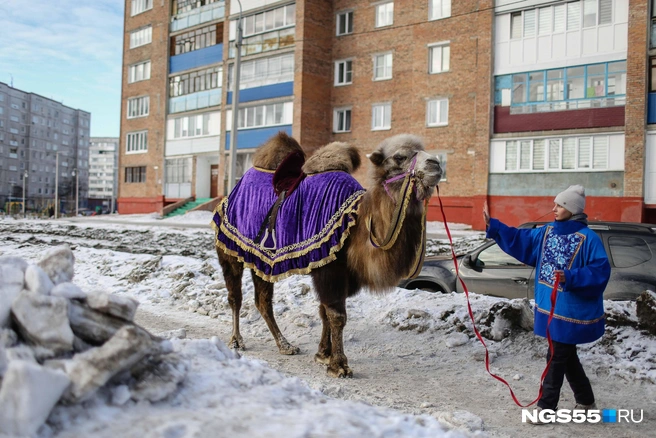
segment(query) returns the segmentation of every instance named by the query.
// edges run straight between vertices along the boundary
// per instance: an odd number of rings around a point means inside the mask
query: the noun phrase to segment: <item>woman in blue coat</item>
[[[484,209],[484,216],[487,227],[487,237],[494,239],[505,252],[528,265],[536,267],[535,284],[535,304],[534,333],[546,338],[546,328],[551,306],[551,295],[557,272],[560,278],[554,316],[549,327],[554,349],[553,359],[543,384],[543,392],[538,404],[538,408],[556,410],[565,376],[574,392],[577,409],[596,409],[594,393],[577,355],[577,344],[589,343],[598,339],[604,334],[605,324],[603,304],[603,294],[610,276],[610,265],[602,242],[598,235],[587,227],[587,216],[583,211],[585,207],[585,191],[581,185],[573,185],[555,197],[553,210],[555,221],[539,228],[531,229],[517,229],[490,218],[486,205]],[[548,351],[547,362],[551,358]]]

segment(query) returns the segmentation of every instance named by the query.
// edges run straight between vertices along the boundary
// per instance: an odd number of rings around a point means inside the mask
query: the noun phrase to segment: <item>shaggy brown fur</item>
[[[280,131],[278,134],[270,138],[266,143],[259,147],[253,157],[253,166],[256,167],[269,170],[276,170],[280,164],[290,153],[299,151],[305,155],[299,143],[293,138],[288,136],[284,131]]]
[[[303,172],[309,175],[329,171],[343,171],[351,174],[358,169],[361,163],[360,155],[357,148],[342,142],[333,142],[317,150],[306,162],[303,167]]]
[[[422,215],[424,206],[421,201],[430,195],[442,175],[439,161],[425,152],[420,139],[414,136],[402,135],[384,141],[370,157],[373,167],[370,173],[373,185],[362,198],[358,214],[358,218],[335,261],[312,271],[311,275],[320,303],[319,312],[323,325],[321,338],[315,360],[328,366],[327,373],[334,377],[351,377],[352,373],[343,349],[343,331],[347,321],[346,298],[355,295],[363,286],[379,292],[390,290],[411,270],[422,240]],[[391,184],[389,188],[394,198],[390,198],[383,187],[382,182],[408,170],[416,155],[416,192],[419,199],[410,202],[405,219],[397,240],[389,250],[385,251],[371,245],[366,224],[370,217],[375,238],[383,240],[390,226],[396,203],[401,201],[402,180]],[[234,348],[244,348],[244,342],[239,331],[239,317],[242,300],[241,281],[244,266],[236,259],[216,248],[229,293],[228,300],[233,312],[233,333],[229,345]],[[256,305],[272,334],[282,354],[296,354],[300,350],[287,341],[276,324],[272,307],[273,285],[261,279],[252,271]],[[353,154],[358,150],[343,145],[332,146],[324,156],[319,149],[315,165],[309,160],[311,171],[331,168],[335,166],[348,168],[349,160],[354,170],[358,166]],[[278,158],[286,156],[287,151],[283,154],[267,152],[270,162],[263,162],[258,167],[271,168]],[[338,164],[331,166],[326,160],[337,155],[337,151],[345,152],[346,156],[336,159]]]

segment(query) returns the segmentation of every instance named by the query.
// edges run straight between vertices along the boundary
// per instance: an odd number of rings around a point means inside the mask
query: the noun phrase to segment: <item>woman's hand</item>
[[[487,226],[489,226],[490,222],[489,208],[487,202],[488,201],[485,201],[483,209],[483,214],[486,225]]]
[[[566,281],[565,275],[563,270],[555,270],[554,272],[554,276],[553,280],[555,281],[556,280],[556,276],[559,275],[559,282],[563,284],[567,282]]]

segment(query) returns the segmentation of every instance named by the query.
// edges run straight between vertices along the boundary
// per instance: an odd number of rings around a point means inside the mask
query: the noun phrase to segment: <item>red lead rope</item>
[[[520,407],[527,407],[533,405],[541,398],[543,390],[543,382],[548,372],[553,356],[553,345],[549,329],[550,324],[553,318],[556,301],[558,285],[560,281],[560,274],[557,273],[553,289],[551,295],[551,308],[546,329],[546,335],[550,351],[549,360],[541,376],[538,397],[530,403],[523,405],[519,402],[515,394],[509,384],[506,380],[490,371],[489,360],[489,353],[488,348],[485,342],[476,326],[469,298],[469,292],[465,283],[460,276],[458,262],[453,247],[452,237],[447,222],[438,186],[437,191],[438,198],[445,228],[450,244],[452,256],[454,263],[456,275],[462,286],[466,296],[468,311],[476,336],[485,348],[485,366],[488,373],[494,378],[507,386],[514,401]]]

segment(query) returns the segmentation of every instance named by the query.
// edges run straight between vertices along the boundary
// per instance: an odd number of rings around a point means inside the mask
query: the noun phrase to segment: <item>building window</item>
[[[374,63],[373,68],[374,71],[373,80],[386,80],[392,78],[392,69],[393,59],[391,53],[375,55],[373,59]]]
[[[147,130],[143,131],[128,133],[126,137],[126,153],[140,153],[147,152],[148,148],[147,141]]]
[[[386,130],[391,129],[391,103],[384,103],[382,104],[376,104],[372,105],[372,130]]]
[[[169,84],[170,88],[169,93],[170,97],[175,97],[190,94],[201,91],[220,88],[222,84],[222,67],[213,67],[173,77],[169,79]]]
[[[613,24],[613,0],[582,0],[515,12],[510,14],[510,39],[516,39],[538,35],[545,35],[584,28]],[[652,47],[654,44],[655,30],[652,24]]]
[[[334,83],[337,87],[337,85],[346,85],[352,83],[352,60],[342,60],[335,62],[335,78]]]
[[[281,125],[286,124],[287,119],[285,117],[285,103],[276,103],[239,109],[238,129]]]
[[[150,79],[150,74],[151,64],[150,60],[143,62],[129,66],[129,72],[128,83],[132,83],[136,82]]]
[[[253,87],[293,81],[294,65],[294,53],[288,53],[283,55],[264,58],[243,62],[240,69],[240,89],[250,88]],[[228,89],[232,91],[233,64],[230,64],[228,72]]]
[[[148,44],[152,42],[152,25],[144,28],[134,31],[130,33],[130,49]]]
[[[146,166],[140,166],[136,167],[125,167],[125,178],[124,183],[142,183],[146,182]]]
[[[375,27],[389,26],[393,24],[394,2],[387,2],[389,3],[380,4],[376,6],[376,12]]]
[[[353,33],[353,11],[342,12],[337,14],[336,19],[336,35],[339,36],[345,35]]]
[[[427,102],[427,116],[426,122],[428,127],[437,126],[444,126],[448,124],[448,99],[434,99]]]
[[[289,26],[295,25],[295,4],[290,4],[279,8],[248,16],[244,17],[243,28],[243,35],[244,37],[281,28]]]
[[[132,0],[131,5],[131,15],[134,16],[138,14],[142,13],[153,8],[153,0]]]
[[[174,159],[166,159],[166,183],[179,184],[190,183],[192,180],[192,160],[188,158],[178,158]]]
[[[205,136],[210,134],[209,124],[210,120],[210,114],[200,114],[198,115],[176,118],[174,121],[174,132],[173,138],[177,139],[181,138]]]
[[[608,169],[609,141],[609,136],[585,136],[579,137],[515,140],[505,141],[505,170],[509,172],[531,171],[596,171]]]
[[[171,55],[177,55],[198,50],[218,44],[221,42],[222,34],[222,23],[214,24],[190,31],[171,37]]]
[[[649,91],[652,92],[656,92],[656,57],[652,57],[650,60],[650,72]]]
[[[495,105],[508,106],[534,106],[541,111],[556,111],[560,110],[609,106],[624,105],[626,90],[626,60],[613,62],[531,72],[500,76],[495,78]]]
[[[451,16],[451,0],[429,0],[429,20],[434,20],[446,18]]]
[[[447,44],[441,44],[429,47],[429,73],[434,74],[449,71],[450,67],[450,46],[447,42]]]
[[[334,110],[333,115],[333,131],[337,133],[340,132],[351,132],[351,118],[352,108],[339,108]]]
[[[172,15],[176,15],[185,12],[213,3],[225,0],[174,0],[174,6],[173,4],[174,9]]]
[[[127,116],[128,119],[140,117],[148,116],[149,112],[149,96],[143,96],[128,99]]]

